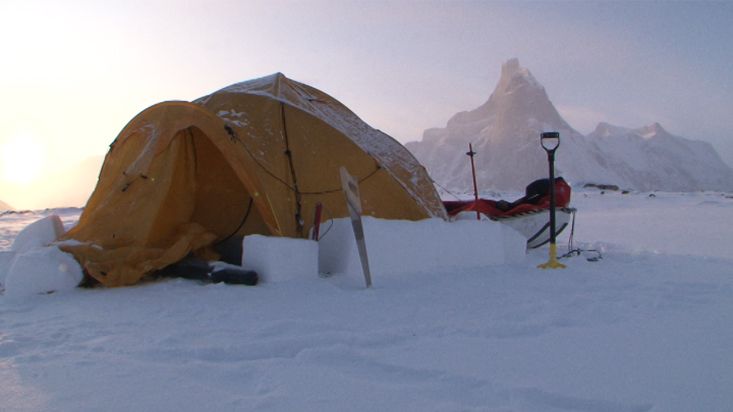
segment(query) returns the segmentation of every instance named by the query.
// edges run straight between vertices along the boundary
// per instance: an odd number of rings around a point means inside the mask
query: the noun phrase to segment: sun
[[[44,165],[44,151],[42,146],[38,140],[29,135],[18,135],[0,143],[0,178],[6,182],[21,185],[32,183],[39,178]]]

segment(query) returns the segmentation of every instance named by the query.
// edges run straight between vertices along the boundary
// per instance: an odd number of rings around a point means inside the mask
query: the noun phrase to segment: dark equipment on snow
[[[255,271],[235,268],[226,268],[222,269],[216,269],[209,274],[209,278],[212,283],[241,284],[241,285],[254,286],[258,284],[258,275]]]
[[[206,283],[219,283],[236,284],[252,286],[256,285],[259,279],[258,274],[254,271],[233,267],[218,268],[199,258],[189,256],[180,261],[161,270],[155,273],[155,277],[177,277],[187,279],[200,281]]]

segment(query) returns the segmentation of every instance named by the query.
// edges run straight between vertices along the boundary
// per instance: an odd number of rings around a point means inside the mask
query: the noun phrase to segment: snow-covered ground
[[[21,299],[0,296],[0,411],[198,411],[202,410],[313,411],[733,411],[733,299],[733,197],[717,193],[671,194],[605,194],[576,191],[572,205],[577,207],[575,246],[602,250],[603,258],[595,262],[585,260],[594,253],[563,260],[568,269],[548,271],[535,268],[547,259],[547,248],[531,251],[524,263],[480,268],[409,273],[399,266],[373,274],[374,288],[363,289],[363,279],[348,276],[310,277],[255,286],[203,285],[188,280],[173,280],[115,289],[81,289]],[[19,228],[46,214],[8,214],[0,216],[0,250],[6,249]],[[65,224],[72,224],[80,211],[74,209],[60,211]],[[560,239],[559,251],[564,252],[568,231]]]

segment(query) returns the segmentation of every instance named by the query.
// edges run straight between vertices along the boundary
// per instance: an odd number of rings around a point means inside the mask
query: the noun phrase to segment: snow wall
[[[462,220],[450,222],[435,218],[418,221],[387,220],[365,217],[362,219],[371,273],[376,278],[388,275],[437,271],[459,271],[470,268],[519,263],[525,260],[526,239],[510,227],[491,221]],[[256,270],[264,282],[277,282],[299,279],[315,278],[322,274],[343,274],[359,277],[363,275],[351,221],[347,218],[331,220],[322,225],[320,241],[256,235],[246,236],[243,241],[243,268]],[[49,245],[64,229],[57,216],[51,216],[27,226],[17,237],[10,251],[0,253],[0,289],[4,286],[6,295],[25,296],[75,288],[83,277],[81,268],[72,257]]]
[[[447,222],[441,219],[429,219],[418,221],[389,220],[363,217],[363,224],[370,270],[376,281],[379,276],[400,273],[415,273],[441,270],[458,271],[463,269],[524,262],[526,253],[526,238],[508,226],[490,221],[463,221]],[[362,269],[351,221],[347,217],[322,223],[320,242],[257,235],[245,237],[243,244],[243,266],[258,272],[264,281],[277,281],[315,276],[319,274],[344,274],[361,277]]]

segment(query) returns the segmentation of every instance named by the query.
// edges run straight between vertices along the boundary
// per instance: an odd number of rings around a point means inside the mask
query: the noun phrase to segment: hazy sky
[[[423,129],[443,125],[452,114],[477,107],[487,99],[498,80],[501,64],[513,56],[530,69],[568,122],[582,133],[590,132],[600,120],[633,128],[659,121],[672,134],[712,142],[727,162],[733,165],[733,140],[730,136],[733,108],[733,2],[586,2],[334,1],[325,2],[231,1],[212,0],[160,1],[0,0],[0,199],[19,207],[42,207],[40,193],[48,189],[38,182],[49,181],[62,170],[89,157],[106,154],[107,146],[130,119],[147,107],[162,100],[190,100],[237,82],[277,72],[319,88],[337,98],[374,127],[383,130],[402,142],[420,139]]]

